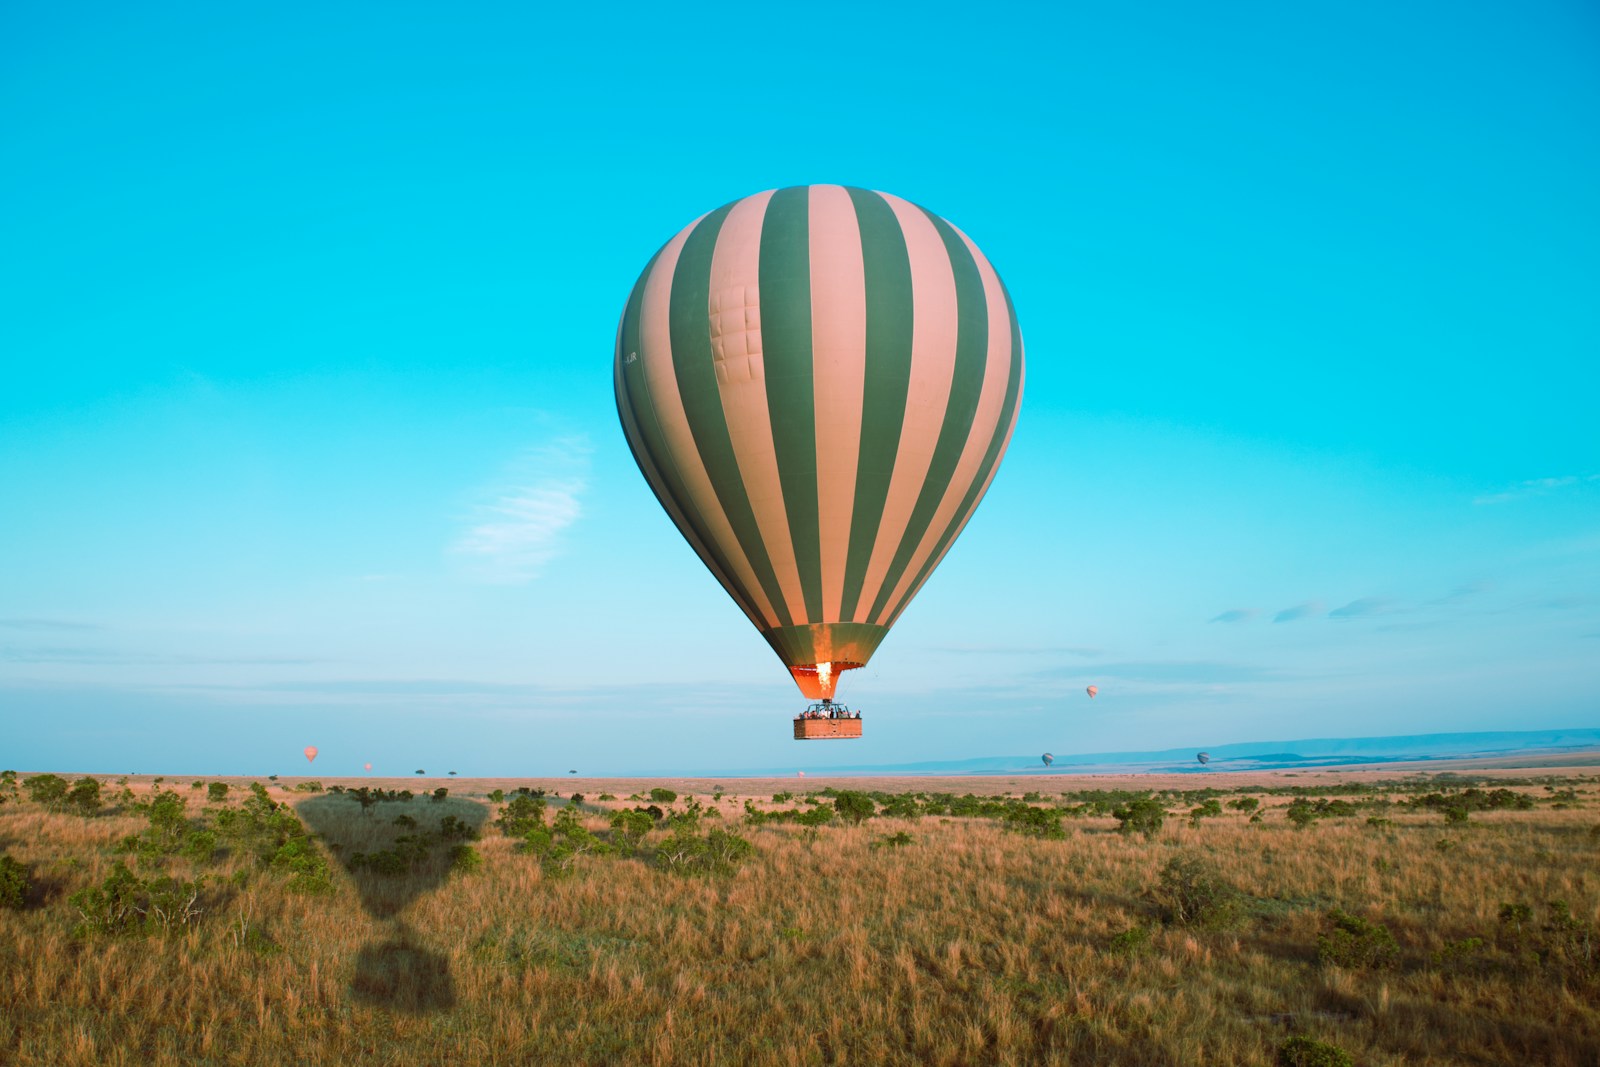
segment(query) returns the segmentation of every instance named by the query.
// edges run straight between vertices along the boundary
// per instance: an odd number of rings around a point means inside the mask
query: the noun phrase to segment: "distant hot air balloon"
[[[805,777],[805,772],[802,770],[797,771],[797,777]]]
[[[1047,752],[1042,755],[1042,760],[1045,766],[1050,766],[1053,762],[1053,755]]]
[[[307,746],[303,751],[308,763],[313,762],[318,753],[318,748],[315,746]]]
[[[371,771],[373,766],[370,762],[364,763],[364,770]]]
[[[677,234],[650,261],[628,297],[617,335],[613,375],[619,416],[634,457],[658,500],[703,562],[778,655],[805,697],[832,702],[841,672],[864,666],[963,528],[991,482],[1014,427],[1023,384],[1023,345],[1008,294],[994,269],[968,238],[948,222],[896,196],[855,188],[820,184],[762,192],[713,210]],[[797,718],[795,736],[859,736],[859,718]],[[687,654],[713,663],[722,650],[689,646]]]
[[[1090,699],[1095,698],[1098,692],[1098,687],[1095,685],[1088,685],[1085,690]]]
[[[1201,764],[1205,764],[1209,763],[1211,758],[1208,753],[1203,751],[1196,754],[1196,759]]]

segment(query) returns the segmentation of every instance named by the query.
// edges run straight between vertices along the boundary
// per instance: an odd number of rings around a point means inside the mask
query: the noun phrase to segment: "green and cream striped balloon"
[[[960,533],[996,472],[1015,424],[1023,383],[1023,348],[1015,315],[1000,277],[972,242],[947,221],[892,194],[820,184],[764,192],[733,202],[694,221],[657,252],[632,289],[619,328],[614,369],[619,416],[635,457],[656,496],[703,561],[777,652],[807,697],[832,699],[839,671],[863,665]]]

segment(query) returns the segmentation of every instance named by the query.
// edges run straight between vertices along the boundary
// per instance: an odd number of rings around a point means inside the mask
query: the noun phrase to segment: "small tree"
[[[519,793],[513,797],[499,813],[494,824],[500,828],[503,834],[510,837],[526,837],[528,832],[543,827],[546,803],[543,798]]]
[[[620,851],[629,856],[636,852],[642,840],[655,826],[655,820],[647,811],[633,810],[625,810],[612,813],[609,821]]]
[[[1165,808],[1154,797],[1144,796],[1135,798],[1122,805],[1115,808],[1112,813],[1119,823],[1118,832],[1127,836],[1135,832],[1143,834],[1147,839],[1156,836],[1162,828],[1166,814]]]
[[[65,803],[72,810],[85,817],[91,817],[98,814],[101,806],[101,785],[99,780],[85,776],[79,779],[66,794]]]
[[[226,800],[229,792],[229,787],[227,783],[216,781],[212,781],[207,787],[207,798],[209,802],[216,803],[220,803]]]
[[[832,803],[840,818],[853,825],[858,825],[866,819],[872,817],[875,811],[875,805],[871,797],[862,792],[846,790],[837,792]]]
[[[650,789],[649,799],[654,802],[660,804],[669,804],[677,800],[678,794],[674,791],[670,789],[659,787]]]
[[[31,800],[55,810],[67,795],[68,787],[66,780],[54,774],[47,773],[30,777],[23,781],[23,787],[27,792]]]
[[[1298,829],[1305,829],[1314,823],[1318,816],[1312,805],[1303,798],[1297,798],[1287,808],[1285,814],[1287,819]]]

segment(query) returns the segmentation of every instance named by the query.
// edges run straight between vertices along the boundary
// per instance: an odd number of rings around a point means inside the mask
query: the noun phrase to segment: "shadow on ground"
[[[320,795],[299,803],[297,812],[349,874],[365,911],[380,925],[381,936],[358,953],[350,988],[355,999],[411,1014],[445,1010],[455,1004],[454,986],[446,957],[429,950],[398,916],[420,896],[438,889],[450,874],[452,849],[476,835],[487,818],[488,808],[477,802],[446,797],[442,802],[427,796],[369,804],[366,810],[352,793]]]

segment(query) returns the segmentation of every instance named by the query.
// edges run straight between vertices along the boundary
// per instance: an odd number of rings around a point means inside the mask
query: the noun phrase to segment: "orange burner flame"
[[[846,670],[861,667],[860,663],[835,660],[821,663],[796,665],[790,667],[791,673],[802,693],[813,700],[833,700],[840,674]]]

